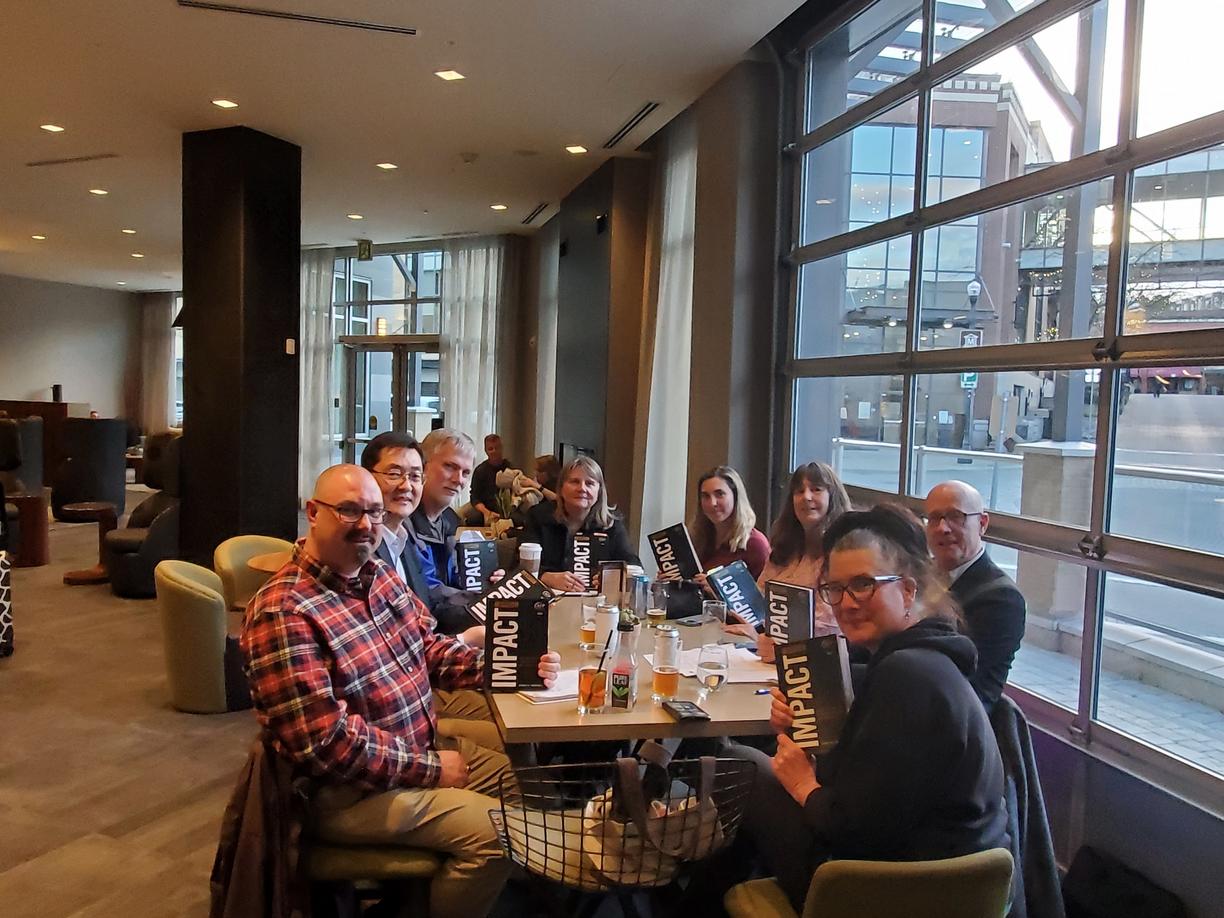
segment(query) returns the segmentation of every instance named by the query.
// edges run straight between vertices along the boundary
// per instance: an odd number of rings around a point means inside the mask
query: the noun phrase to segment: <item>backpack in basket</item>
[[[656,886],[669,884],[682,862],[702,859],[721,847],[724,839],[716,805],[711,795],[714,782],[715,760],[712,756],[700,760],[700,775],[696,795],[681,784],[674,785],[659,765],[643,766],[633,757],[617,760],[618,778],[615,786],[588,801],[583,811],[584,853],[589,870],[607,885]],[[663,772],[665,785],[658,796],[648,796],[644,788],[642,771],[651,768]],[[672,786],[682,787],[682,794],[672,794]]]

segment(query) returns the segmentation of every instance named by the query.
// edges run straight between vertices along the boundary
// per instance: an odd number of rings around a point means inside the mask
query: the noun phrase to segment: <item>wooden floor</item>
[[[0,661],[0,913],[6,918],[206,916],[208,882],[222,811],[256,728],[252,712],[205,716],[178,713],[167,702],[160,631],[155,600],[121,600],[105,586],[66,587],[60,579],[65,571],[94,564],[97,550],[96,524],[52,524],[50,566],[13,571],[16,654]]]

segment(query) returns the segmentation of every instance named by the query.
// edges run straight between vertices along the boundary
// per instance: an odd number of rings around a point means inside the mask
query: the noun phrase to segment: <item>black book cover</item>
[[[594,532],[576,532],[573,537],[572,558],[571,571],[582,580],[586,591],[593,590],[600,563],[605,558],[608,537],[606,532],[598,531]]]
[[[527,571],[519,571],[500,582],[468,607],[468,611],[478,624],[486,624],[488,607],[493,599],[502,598],[550,599],[553,594],[539,579]]]
[[[808,640],[813,634],[814,591],[810,588],[773,580],[766,582],[766,597],[768,612],[765,631],[775,643],[781,644]]]
[[[780,646],[775,653],[780,687],[792,711],[793,723],[788,733],[797,746],[822,755],[833,749],[839,741],[853,696],[846,640],[841,635],[829,634]]]
[[[693,579],[702,570],[689,533],[684,523],[679,523],[647,536],[659,570],[659,579],[666,580]]]
[[[486,626],[485,659],[485,689],[489,692],[499,693],[544,689],[545,685],[538,672],[540,658],[548,649],[548,599],[522,596],[516,598],[495,598],[491,601]]]
[[[707,580],[718,595],[727,605],[729,612],[733,612],[746,623],[755,627],[762,625],[768,614],[765,598],[757,587],[754,579],[742,560],[737,560],[728,565],[715,568],[707,572]]]
[[[456,542],[456,561],[461,589],[469,591],[482,591],[488,588],[490,575],[497,569],[498,555],[496,543],[488,540]]]

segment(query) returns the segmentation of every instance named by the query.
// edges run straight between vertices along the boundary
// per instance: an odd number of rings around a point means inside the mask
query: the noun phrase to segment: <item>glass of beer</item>
[[[648,627],[655,628],[667,622],[667,613],[666,608],[649,608],[646,613]]]
[[[596,606],[583,604],[581,608],[580,623],[580,635],[579,648],[588,652],[596,647],[596,632],[597,628],[595,618]]]
[[[602,652],[590,651],[578,671],[578,713],[582,715],[603,712],[607,699],[607,667],[600,667]]]
[[[652,670],[652,701],[659,702],[675,698],[679,690],[679,671],[678,667],[681,643],[678,631],[674,626],[664,624],[656,628]]]

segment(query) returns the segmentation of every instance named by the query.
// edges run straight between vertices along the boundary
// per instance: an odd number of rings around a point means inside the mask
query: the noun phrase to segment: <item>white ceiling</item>
[[[243,124],[299,144],[303,151],[302,243],[347,245],[360,236],[384,243],[456,232],[521,232],[520,220],[541,201],[551,204],[536,226],[556,212],[556,202],[607,157],[600,145],[649,99],[662,106],[616,148],[628,153],[686,107],[794,8],[800,0],[285,0],[228,0],[241,5],[414,27],[419,34],[407,36],[180,7],[172,0],[7,0],[0,39],[0,273],[131,290],[176,289],[180,283],[180,133]],[[31,161],[114,153],[117,159],[29,168]],[[468,79],[447,83],[432,74],[445,68],[461,71]],[[233,99],[241,107],[227,112],[210,104],[216,98]],[[563,147],[577,142],[592,152],[572,157]],[[44,122],[66,127],[60,135],[38,129]],[[375,168],[381,160],[399,164],[393,173]],[[110,191],[104,198],[89,194],[94,186]],[[490,210],[492,202],[509,205],[502,214]]]

